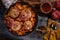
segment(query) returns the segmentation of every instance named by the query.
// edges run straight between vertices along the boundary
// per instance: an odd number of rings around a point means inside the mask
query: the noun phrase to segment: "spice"
[[[42,10],[45,12],[49,12],[47,11],[51,10],[51,7],[49,3],[44,3],[42,6]]]
[[[46,2],[42,4],[41,3],[41,8],[40,6],[41,12],[46,14],[51,12],[52,8],[52,4],[50,2]]]

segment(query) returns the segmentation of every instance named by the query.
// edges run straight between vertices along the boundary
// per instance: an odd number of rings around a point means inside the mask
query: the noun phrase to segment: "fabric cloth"
[[[2,1],[6,8],[9,8],[12,4],[17,2],[17,0],[2,0]]]

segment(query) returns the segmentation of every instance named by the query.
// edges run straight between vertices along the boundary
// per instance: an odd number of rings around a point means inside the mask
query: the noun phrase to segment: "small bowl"
[[[51,12],[52,10],[52,4],[49,2],[45,2],[40,5],[40,9],[42,13],[47,14]]]

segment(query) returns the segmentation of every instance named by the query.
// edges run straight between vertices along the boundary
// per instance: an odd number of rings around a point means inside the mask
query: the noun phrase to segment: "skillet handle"
[[[7,29],[5,25],[4,24],[4,20],[2,16],[0,19],[0,33],[5,33]]]

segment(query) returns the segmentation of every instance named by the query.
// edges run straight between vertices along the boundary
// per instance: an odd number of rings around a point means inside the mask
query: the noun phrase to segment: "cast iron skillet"
[[[23,38],[24,39],[25,38],[32,34],[33,34],[33,33],[37,26],[38,22],[38,16],[36,11],[35,8],[32,7],[32,6],[25,2],[17,2],[23,5],[28,5],[28,7],[31,7],[32,11],[34,11],[36,14],[36,21],[32,32],[31,33],[27,33],[27,34],[23,36],[19,36],[15,35],[10,32],[9,31],[7,27],[6,26],[5,24],[4,26],[4,15],[6,15],[6,13],[8,13],[11,7],[13,7],[16,3],[10,6],[10,8],[6,10],[3,16],[2,14],[3,17],[3,23],[4,27],[3,25],[4,28],[3,29],[4,32],[0,34],[5,34],[6,37],[11,38],[15,38],[13,39],[17,38],[16,39],[20,38],[18,39]]]

